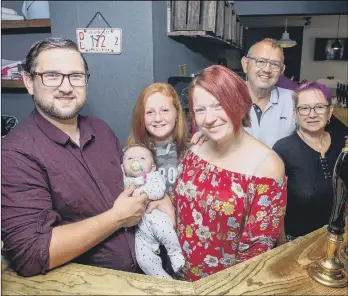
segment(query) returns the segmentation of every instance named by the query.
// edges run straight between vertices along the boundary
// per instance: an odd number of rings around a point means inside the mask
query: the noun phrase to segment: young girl
[[[177,176],[177,168],[178,162],[186,150],[189,142],[188,137],[187,124],[186,119],[181,106],[179,98],[174,88],[169,83],[153,83],[142,91],[135,105],[134,110],[132,124],[132,129],[127,144],[128,145],[141,143],[154,149],[156,153],[156,159],[157,167],[166,181],[166,192],[171,195]]]
[[[178,96],[174,88],[169,83],[153,83],[142,91],[135,105],[130,136],[126,145],[138,144],[142,144],[155,149],[157,169],[165,179],[166,183],[166,195],[161,201],[151,201],[148,206],[147,213],[151,213],[156,208],[168,214],[174,225],[176,221],[175,212],[168,194],[171,195],[177,178],[177,168],[179,160],[183,157],[189,143],[188,136],[187,122]],[[176,277],[169,263],[165,248],[161,247],[161,256],[164,267],[169,274]]]

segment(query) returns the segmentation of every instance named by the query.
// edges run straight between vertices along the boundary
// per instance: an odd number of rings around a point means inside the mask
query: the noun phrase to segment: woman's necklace
[[[326,144],[326,136],[325,131],[324,134],[321,136],[320,141],[321,146],[319,150],[315,147],[311,146],[308,141],[306,141],[304,134],[299,130],[298,129],[299,134],[302,139],[307,145],[311,147],[315,150],[319,152],[322,157],[324,156],[322,156],[322,152],[325,142]]]

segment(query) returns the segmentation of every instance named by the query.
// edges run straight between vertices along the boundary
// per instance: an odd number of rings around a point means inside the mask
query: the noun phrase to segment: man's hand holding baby
[[[133,195],[139,195],[144,193],[145,194],[147,193],[144,191],[142,186],[141,186],[137,188],[136,188],[133,193]]]
[[[145,178],[144,174],[135,178],[129,179],[130,178],[125,178],[125,188],[127,188],[133,185],[135,186],[135,190],[133,191],[133,195],[140,195],[140,194],[145,192],[144,189],[143,185],[145,184]]]
[[[136,185],[132,184],[132,185],[125,189],[118,197],[115,201],[112,209],[114,212],[119,225],[119,227],[129,227],[137,225],[139,223],[145,212],[146,206],[149,198],[147,194],[143,193],[139,195],[134,195],[134,192]]]

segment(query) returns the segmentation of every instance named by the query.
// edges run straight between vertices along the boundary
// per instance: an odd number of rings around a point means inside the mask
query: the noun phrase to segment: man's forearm
[[[90,249],[105,239],[121,227],[120,224],[111,209],[94,217],[74,223],[53,228],[52,232],[52,236],[49,249],[49,270],[72,260]]]

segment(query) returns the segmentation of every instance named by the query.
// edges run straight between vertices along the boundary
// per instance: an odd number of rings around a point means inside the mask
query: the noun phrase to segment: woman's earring
[[[299,126],[297,118],[297,116],[295,116],[295,127],[297,131],[299,127]]]
[[[330,117],[327,121],[327,126],[330,122]]]

